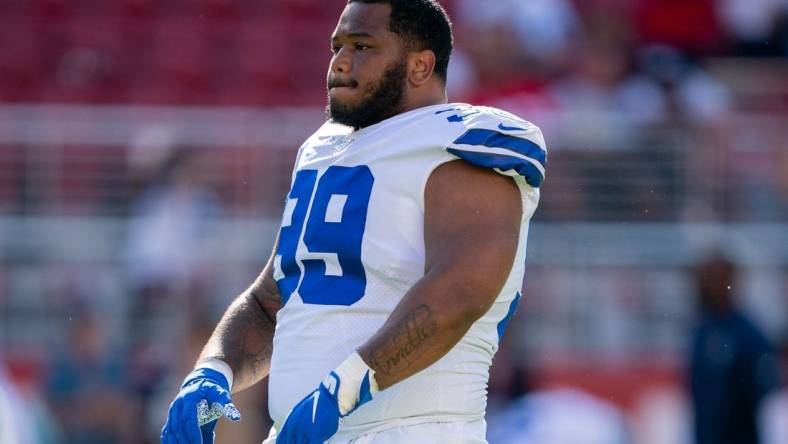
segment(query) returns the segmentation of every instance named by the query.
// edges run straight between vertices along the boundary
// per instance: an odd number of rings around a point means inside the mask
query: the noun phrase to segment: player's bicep
[[[519,188],[512,178],[473,166],[464,161],[452,161],[438,167],[429,178],[425,192],[425,229],[426,275],[439,275],[451,280],[454,288],[468,298],[468,302],[486,310],[500,291],[511,271],[518,245],[522,215],[522,201]]]

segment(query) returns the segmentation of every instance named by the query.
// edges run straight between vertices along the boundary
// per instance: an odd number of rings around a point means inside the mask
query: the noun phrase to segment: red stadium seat
[[[13,101],[98,102],[118,102],[276,105],[323,104],[325,95],[325,75],[330,58],[328,41],[343,3],[306,0],[98,0],[0,0],[0,100]]]
[[[35,29],[29,22],[18,23],[0,18],[0,100],[13,101],[34,99],[35,92],[43,79],[44,66],[42,50],[39,46],[40,42]]]
[[[65,44],[54,61],[56,65],[54,78],[46,90],[45,95],[48,100],[65,101],[109,102],[123,100],[128,84],[130,54],[128,53],[122,23],[117,21],[110,21],[103,17],[91,18],[77,16],[65,25]]]
[[[240,0],[199,0],[200,8],[201,13],[206,17],[216,19],[237,19],[240,15],[242,7]]]
[[[289,21],[295,21],[303,19],[310,20],[318,19],[319,20],[329,18],[335,22],[344,7],[344,2],[316,2],[312,0],[270,0],[270,7],[274,14]]]
[[[224,40],[227,45],[227,50],[218,55],[216,60],[221,66],[217,73],[220,94],[218,100],[221,104],[278,105],[321,105],[325,99],[325,77],[330,59],[329,42],[332,24],[322,21],[309,20],[287,21],[278,18],[250,19],[231,29],[231,37]]]
[[[14,145],[0,145],[0,212],[5,212],[13,209],[22,200],[24,174],[23,170],[24,164],[24,152],[22,147]]]
[[[74,2],[67,0],[30,0],[30,11],[37,16],[44,17],[56,17],[69,15],[73,12]]]
[[[242,0],[169,0],[160,4],[160,10],[162,15],[173,18],[185,18],[189,17],[198,18],[202,20],[213,21],[219,19],[236,19],[240,17],[244,7]]]
[[[29,11],[28,10],[28,0],[4,0],[0,2],[0,18],[7,20],[14,19],[14,21],[28,20]]]
[[[682,0],[640,0],[634,18],[640,38],[646,42],[655,42],[668,44],[690,52],[707,53],[714,50],[719,49],[722,39],[722,32],[715,9],[715,2],[711,0],[697,0],[689,2]],[[681,25],[677,27],[677,17],[681,17]]]
[[[155,0],[119,0],[115,2],[112,2],[116,4],[116,12],[122,16],[120,17],[131,18],[149,18],[154,16],[158,12],[159,2]]]
[[[323,104],[325,100],[326,77],[332,55],[330,49],[330,36],[332,35],[335,23],[322,20],[308,20],[291,23],[291,27],[296,44],[291,49],[296,62],[296,68],[299,73],[299,88],[300,94],[298,104],[307,105]]]
[[[214,42],[206,34],[206,29],[200,21],[194,20],[169,19],[158,21],[152,59],[152,85],[155,89],[188,92],[201,95],[212,88],[214,64],[213,55]]]
[[[242,24],[238,33],[239,44],[236,48],[236,60],[239,72],[240,84],[257,88],[276,89],[288,89],[301,74],[295,71],[295,61],[288,42],[288,30],[286,25],[279,21],[271,20],[267,21],[253,21]]]

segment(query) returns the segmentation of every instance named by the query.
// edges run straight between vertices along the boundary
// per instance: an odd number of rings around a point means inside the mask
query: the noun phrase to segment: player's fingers
[[[174,428],[175,439],[177,444],[200,444],[201,438],[197,434],[197,440],[193,441],[190,437],[187,431],[188,427],[189,410],[194,410],[193,414],[196,421],[196,411],[192,403],[184,402],[178,404],[175,415],[178,419]]]
[[[174,420],[173,415],[175,407],[175,402],[170,408],[168,415],[168,420],[162,432],[161,436],[162,440],[162,444],[177,444],[177,442],[173,432]]]
[[[198,426],[197,419],[196,410],[194,415],[187,415],[185,419],[185,433],[188,439],[190,444],[198,444],[202,442],[205,444],[201,431],[200,427]]]
[[[298,425],[302,424],[301,415],[302,410],[301,407],[302,403],[299,403],[292,409],[286,418],[281,431],[282,438],[282,443],[289,444],[298,444],[301,438]],[[276,444],[280,444],[279,439]],[[309,411],[311,414],[311,409]]]
[[[225,390],[206,389],[204,396],[210,406],[218,402],[222,407],[223,411],[222,412],[223,416],[233,421],[238,421],[241,419],[241,415],[237,408],[232,401],[230,393]]]
[[[172,428],[173,427],[169,427],[168,426],[166,430],[162,432],[162,436],[164,444],[178,444],[178,441],[176,437],[175,439],[175,433]]]
[[[195,442],[190,439],[186,432],[185,427],[181,427],[176,430],[174,434],[175,438],[175,442],[178,444],[200,444],[201,439]]]
[[[282,428],[277,436],[276,444],[291,444],[292,440],[290,438],[291,433],[292,435],[291,424],[288,424],[288,420],[291,418],[287,418]]]
[[[312,430],[308,427],[304,428],[299,428],[295,431],[295,435],[293,439],[293,444],[307,444],[316,443],[318,442],[312,439]],[[301,424],[305,424],[302,421]]]
[[[224,416],[232,421],[241,421],[241,415],[239,411],[235,405],[232,402],[225,405],[223,413]]]
[[[287,429],[285,428],[287,427],[283,427],[277,434],[275,444],[285,444],[286,442],[285,434]]]
[[[298,410],[294,410],[293,415],[293,421],[290,425],[290,432],[288,436],[288,444],[297,444],[301,443],[303,438],[303,434],[301,428],[297,426],[303,424],[303,421],[300,420],[300,413]]]
[[[168,429],[165,433],[164,439],[166,444],[177,444],[177,441],[174,434],[171,429]]]
[[[167,425],[166,423],[162,430],[160,436],[160,444],[169,444],[168,429]]]
[[[285,444],[286,441],[285,436],[285,432],[287,431],[287,427],[282,427],[282,430],[278,431],[280,432],[276,434],[276,443],[274,444]]]
[[[201,429],[201,433],[202,443],[205,444],[213,444],[214,442],[215,433],[214,432],[213,427],[209,427],[211,428],[207,428]]]

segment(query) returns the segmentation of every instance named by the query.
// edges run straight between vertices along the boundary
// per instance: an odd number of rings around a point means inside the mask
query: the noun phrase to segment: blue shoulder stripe
[[[493,148],[503,148],[531,158],[539,162],[544,168],[546,165],[546,151],[542,149],[539,145],[527,139],[511,136],[497,131],[485,129],[471,129],[454,141],[455,144],[461,144],[483,146]]]
[[[504,334],[509,321],[516,311],[517,306],[521,298],[521,293],[518,291],[515,297],[510,304],[508,312],[504,318],[498,323],[497,328],[498,336],[500,341]]]
[[[537,166],[527,160],[517,157],[504,155],[493,153],[482,153],[451,148],[447,148],[448,152],[457,156],[474,165],[485,168],[495,168],[504,171],[513,170],[525,178],[526,182],[534,188],[539,188],[544,180],[544,176]]]

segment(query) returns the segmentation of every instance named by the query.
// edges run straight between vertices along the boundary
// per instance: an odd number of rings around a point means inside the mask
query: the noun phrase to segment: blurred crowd
[[[75,0],[8,0],[0,4],[0,38],[5,43],[0,51],[0,66],[5,74],[0,82],[0,98],[6,102],[166,103],[233,105],[322,105],[325,68],[330,55],[327,38],[345,1],[279,0]],[[647,121],[669,114],[675,117],[709,118],[731,106],[731,95],[703,62],[708,57],[784,58],[788,39],[785,0],[552,0],[447,0],[443,2],[454,18],[458,48],[451,87],[453,100],[476,98],[505,100],[519,108],[564,108],[630,112]],[[779,99],[767,104],[747,104],[755,106],[785,106]]]
[[[788,0],[454,0],[445,2],[456,25],[456,50],[449,74],[449,99],[499,107],[534,121],[545,129],[551,149],[551,168],[537,219],[544,221],[780,221],[788,217],[788,151],[775,146],[788,138]],[[156,442],[166,407],[226,302],[245,285],[239,278],[231,289],[214,280],[215,269],[198,260],[210,250],[215,221],[249,203],[248,199],[228,191],[206,171],[217,165],[211,155],[173,142],[152,152],[130,142],[119,161],[109,165],[126,183],[122,197],[102,195],[100,182],[89,205],[77,198],[72,203],[88,216],[105,214],[103,207],[120,204],[128,226],[118,244],[123,282],[103,282],[94,269],[64,268],[66,286],[47,289],[58,294],[42,298],[63,316],[49,327],[44,346],[30,348],[0,341],[0,355],[7,354],[7,368],[0,367],[0,444],[63,443],[98,444]],[[61,103],[247,106],[323,105],[329,34],[344,1],[282,0],[114,0],[11,0],[0,2],[0,106],[24,103]],[[533,423],[562,425],[559,414],[565,404],[589,412],[588,422],[614,424],[595,442],[631,442],[618,407],[571,391],[520,399],[533,388],[519,376],[501,372],[492,375],[492,401],[521,399],[492,422],[491,442],[563,442],[559,432],[524,430],[513,436],[506,421],[522,424],[522,411],[540,411]],[[31,179],[15,172],[26,164],[8,152],[22,153],[27,146],[0,147],[0,216],[25,214],[33,204],[21,183]],[[237,442],[260,440],[268,426],[264,389],[240,397],[246,420],[234,427]],[[3,299],[11,293],[0,255],[0,319],[27,316],[25,312],[5,313]],[[785,417],[766,436],[764,444],[786,443]],[[757,388],[757,404],[778,391],[778,375]],[[764,355],[777,357],[769,341],[752,333]],[[118,294],[120,308],[105,310],[105,294]],[[777,418],[786,410],[785,389],[773,406]],[[257,272],[252,267],[233,272],[250,280]],[[744,116],[764,116],[754,128]],[[285,196],[287,180],[273,194]],[[777,373],[776,360],[765,371]],[[38,213],[64,212],[44,207]],[[687,143],[675,143],[677,131]],[[230,168],[224,175],[240,180]]]
[[[539,216],[544,220],[651,221],[682,220],[769,222],[788,217],[788,152],[777,148],[788,135],[783,116],[788,110],[788,14],[785,0],[453,0],[444,2],[456,22],[456,48],[449,78],[450,100],[488,104],[514,112],[539,124],[551,144],[551,178]],[[0,3],[0,100],[7,104],[54,103],[61,104],[247,106],[255,109],[298,105],[320,109],[325,103],[325,74],[330,56],[327,41],[344,1],[280,0],[113,0],[11,0]],[[48,205],[43,212],[75,210],[124,213],[133,205],[133,168],[126,160],[125,147],[69,146],[65,140],[60,160],[44,156],[44,166],[70,172],[60,186],[65,202]],[[0,149],[0,164],[8,173],[0,176],[0,210],[27,211],[38,203],[23,187],[31,181],[18,170],[38,167],[25,153],[24,143]],[[237,172],[227,167],[219,180],[236,189]],[[232,210],[249,202],[224,192]],[[264,160],[255,167],[279,170],[284,165]],[[95,184],[109,170],[112,176]]]
[[[583,2],[540,0],[521,2],[514,0],[482,1],[458,0],[455,17],[461,57],[456,60],[463,67],[454,87],[481,101],[492,101],[525,111],[549,109],[600,112],[620,112],[634,117],[636,122],[651,122],[669,119],[693,122],[708,121],[744,104],[733,102],[736,92],[729,89],[746,86],[726,82],[711,64],[717,57],[784,58],[788,52],[788,7],[783,0],[700,0],[689,2],[677,0],[641,1],[600,0]],[[748,70],[750,63],[741,60],[739,69]],[[761,107],[773,106],[765,102]],[[746,104],[757,108],[760,104]]]

